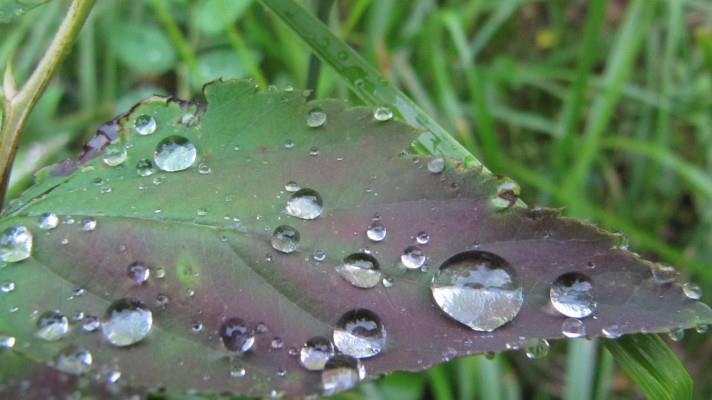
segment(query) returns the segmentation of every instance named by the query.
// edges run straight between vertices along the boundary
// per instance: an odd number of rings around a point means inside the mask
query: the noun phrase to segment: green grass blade
[[[597,341],[575,340],[568,341],[568,348],[566,374],[566,384],[563,398],[566,400],[590,400],[593,392],[593,384],[596,367],[596,355]]]
[[[692,381],[684,366],[663,340],[657,335],[638,335],[629,335],[617,340],[604,340],[606,347],[613,355],[618,363],[639,386],[647,398],[654,400],[679,400],[693,398]]]

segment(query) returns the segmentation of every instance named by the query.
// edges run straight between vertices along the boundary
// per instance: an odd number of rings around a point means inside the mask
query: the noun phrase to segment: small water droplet
[[[593,286],[591,280],[588,276],[579,273],[573,272],[561,275],[552,285],[549,292],[551,302],[555,309],[567,317],[582,318],[589,316],[595,311],[597,305],[593,297]]]
[[[141,159],[137,162],[136,167],[136,171],[137,175],[142,176],[150,176],[154,174],[155,170],[152,161],[148,159]]]
[[[380,281],[382,276],[378,261],[372,255],[362,252],[352,254],[344,258],[343,262],[334,269],[346,280],[353,285],[360,288],[371,288],[377,285]]]
[[[601,330],[601,334],[602,332],[603,336],[609,339],[616,339],[620,338],[623,334],[619,326],[614,324],[603,328]]]
[[[149,135],[154,133],[157,126],[156,121],[153,117],[144,114],[137,117],[134,122],[134,126],[136,131],[139,135]]]
[[[82,324],[82,330],[86,332],[93,332],[97,330],[100,326],[100,322],[98,317],[94,316],[86,316]]]
[[[58,370],[71,374],[80,375],[88,372],[91,368],[93,360],[92,354],[89,351],[74,345],[70,345],[59,352],[55,360],[55,364]]]
[[[411,269],[417,269],[422,267],[425,263],[426,257],[422,249],[416,246],[408,246],[403,252],[400,258],[401,262],[406,268]]]
[[[165,278],[166,274],[166,272],[164,268],[163,268],[160,267],[155,269],[155,274],[154,274],[157,279],[161,279]]]
[[[428,171],[434,174],[437,174],[443,172],[445,168],[445,162],[444,158],[440,157],[437,157],[432,159],[428,162],[427,167]]]
[[[333,344],[326,338],[322,337],[313,337],[306,342],[302,347],[300,351],[300,362],[303,367],[311,371],[316,371],[323,370],[326,363],[335,353]]]
[[[283,340],[281,338],[277,337],[273,338],[270,344],[272,349],[279,349],[283,348],[284,344]]]
[[[317,108],[308,112],[307,119],[306,121],[308,126],[312,128],[322,127],[327,121],[327,115],[322,109]]]
[[[149,279],[150,275],[150,270],[147,266],[140,262],[134,262],[128,266],[127,275],[130,281],[136,285],[139,285],[144,283]]]
[[[56,341],[61,339],[69,333],[69,321],[59,310],[51,310],[40,315],[36,324],[37,329],[35,335],[40,338],[47,341]]]
[[[107,147],[104,151],[104,156],[103,161],[107,166],[114,167],[118,166],[122,164],[126,161],[127,157],[127,150],[125,146],[119,143],[115,143]]]
[[[570,338],[580,338],[586,336],[586,331],[584,323],[580,320],[575,318],[568,318],[563,321],[561,329],[563,335]]]
[[[198,172],[201,174],[205,175],[213,173],[211,168],[208,164],[204,163],[199,163],[198,168]]]
[[[313,157],[315,157],[319,155],[320,153],[320,151],[318,147],[314,146],[312,146],[309,151],[309,155]]]
[[[289,192],[296,192],[296,191],[300,190],[300,186],[295,182],[294,181],[290,181],[285,184],[284,189]]]
[[[429,243],[430,239],[430,235],[425,231],[420,231],[416,236],[416,242],[421,245],[425,245]]]
[[[271,245],[274,249],[283,253],[291,253],[297,250],[300,238],[299,232],[293,227],[286,225],[281,225],[274,230],[271,239]]]
[[[366,372],[364,367],[359,359],[343,354],[337,354],[329,359],[325,365],[321,375],[322,388],[325,395],[331,395],[343,391],[351,389],[362,380],[366,377]]]
[[[386,121],[387,121],[393,118],[393,112],[388,107],[384,106],[380,106],[375,108],[373,115],[374,119],[381,122]]]
[[[0,335],[0,349],[10,349],[14,347],[16,342],[16,338],[12,336]]]
[[[308,220],[315,219],[321,215],[323,207],[323,203],[321,197],[317,191],[307,188],[303,188],[292,194],[287,203],[286,210],[288,214],[297,218]]]
[[[3,281],[0,285],[0,291],[3,293],[7,293],[11,292],[15,290],[16,285],[14,281],[6,280],[7,281]]]
[[[15,225],[4,230],[0,236],[0,261],[10,263],[18,262],[29,258],[31,254],[33,242],[33,236],[29,229],[24,226],[19,225]]]
[[[284,144],[284,148],[286,149],[290,149],[294,148],[295,144],[291,139],[287,139]]]
[[[447,315],[477,331],[492,331],[509,322],[518,314],[523,303],[523,292],[514,270],[507,261],[492,253],[480,251],[467,251],[456,255],[445,261],[434,275],[431,285],[431,292],[436,303]]]
[[[57,227],[59,223],[59,219],[57,215],[50,212],[42,214],[39,218],[38,223],[39,228],[43,230],[51,230]]]
[[[668,332],[668,335],[672,341],[678,342],[682,340],[684,337],[685,333],[684,329],[680,328],[675,328],[677,329],[673,329]]]
[[[192,332],[195,334],[202,332],[204,328],[204,326],[202,323],[198,322],[197,322],[193,324],[191,328]]]
[[[382,280],[382,285],[387,288],[388,288],[392,287],[394,282],[392,278],[388,277],[384,277]]]
[[[86,232],[90,232],[95,230],[97,226],[97,220],[91,217],[87,217],[89,218],[84,218],[81,222],[81,229]]]
[[[253,328],[248,325],[242,320],[238,318],[231,318],[223,323],[220,328],[220,335],[223,343],[227,350],[235,352],[244,353],[251,350],[255,342],[255,332]]]
[[[702,297],[702,289],[697,285],[689,282],[682,285],[682,289],[683,293],[688,299],[695,300],[700,300]]]
[[[346,313],[339,319],[333,332],[333,342],[340,352],[356,358],[369,358],[377,355],[384,349],[386,341],[386,331],[378,316],[369,310],[363,309],[355,309]]]
[[[268,332],[268,326],[263,322],[261,322],[257,324],[255,329],[257,333],[262,334]]]
[[[156,305],[160,307],[161,309],[165,309],[167,306],[169,302],[169,298],[166,294],[159,293],[156,297],[155,301]]]
[[[540,359],[545,357],[548,355],[550,348],[549,342],[545,339],[540,339],[532,339],[527,342],[525,346],[525,353],[528,359]]]
[[[152,327],[153,319],[151,311],[140,301],[136,299],[127,298],[118,300],[111,304],[107,310],[105,315],[101,322],[101,329],[104,337],[113,345],[122,347],[131,345],[139,342],[147,336]]]
[[[704,324],[699,324],[695,326],[695,331],[699,334],[706,334],[708,330],[709,326],[710,325]]]
[[[182,171],[192,166],[195,161],[197,155],[197,151],[194,145],[185,137],[174,135],[165,138],[158,143],[154,155],[154,162],[157,167],[164,171],[171,172]]]
[[[320,249],[315,249],[317,250],[314,250],[312,257],[315,261],[320,262],[324,261],[325,260],[327,255],[326,252]]]
[[[246,374],[246,369],[240,365],[239,360],[238,362],[237,358],[233,357],[231,360],[230,372],[229,372],[231,377],[236,378],[241,378],[245,376]]]
[[[657,284],[662,285],[673,283],[676,279],[678,273],[674,267],[665,265],[657,264],[651,264],[651,272],[654,280]]]

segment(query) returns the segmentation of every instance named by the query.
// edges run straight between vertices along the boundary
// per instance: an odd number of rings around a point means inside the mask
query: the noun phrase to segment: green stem
[[[28,117],[59,65],[66,55],[77,37],[82,26],[96,0],[73,0],[58,30],[48,48],[27,81],[17,93],[5,92],[3,122],[0,137],[0,200],[4,199],[11,169],[20,135],[24,127]],[[6,72],[6,87],[14,87],[14,83],[9,68]]]

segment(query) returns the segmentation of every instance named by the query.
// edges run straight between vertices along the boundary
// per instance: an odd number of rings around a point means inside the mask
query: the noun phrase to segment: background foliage
[[[433,1],[356,0],[335,2],[327,19],[331,29],[356,49],[482,160],[493,172],[515,178],[522,186],[523,199],[529,203],[565,208],[566,214],[588,219],[608,229],[627,232],[632,247],[650,258],[674,264],[709,293],[712,289],[712,99],[712,3],[703,0],[479,1]],[[30,118],[13,171],[10,198],[31,183],[31,173],[39,166],[71,156],[94,134],[91,128],[115,116],[149,94],[174,94],[183,98],[201,97],[201,84],[212,79],[251,76],[262,85],[307,87],[310,50],[280,21],[256,2],[221,0],[153,0],[125,2],[102,0],[96,5],[75,46]],[[554,343],[552,354],[544,360],[530,361],[516,353],[460,359],[419,374],[397,374],[340,397],[347,398],[550,398],[591,399],[636,396],[638,390],[613,363],[610,354],[595,342]],[[0,28],[0,65],[12,57],[17,82],[23,82],[49,42],[67,7],[63,1],[53,1]],[[697,398],[712,398],[712,383],[704,377],[712,362],[712,341],[691,333],[681,342],[670,344],[693,376]],[[316,96],[349,98],[358,103],[335,72],[323,66]],[[325,1],[306,3],[315,13]]]

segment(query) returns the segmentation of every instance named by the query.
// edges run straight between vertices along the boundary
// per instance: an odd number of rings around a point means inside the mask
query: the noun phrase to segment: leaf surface
[[[7,23],[23,15],[30,10],[47,2],[49,0],[0,0],[0,23]]]

